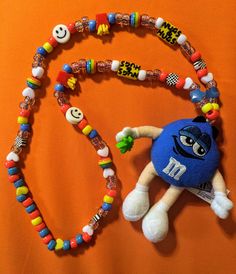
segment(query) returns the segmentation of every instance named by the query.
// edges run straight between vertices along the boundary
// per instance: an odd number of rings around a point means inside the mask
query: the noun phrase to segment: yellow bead
[[[164,40],[166,42],[172,45],[174,45],[177,41],[178,37],[181,35],[181,31],[179,29],[169,22],[165,21],[158,30],[157,32],[157,36]]]
[[[55,250],[59,250],[63,248],[63,240],[59,238],[56,240],[56,243]]]
[[[84,127],[82,131],[84,135],[87,135],[85,136],[89,135],[89,133],[94,129],[89,125],[85,126],[87,127]]]
[[[32,225],[35,226],[40,225],[38,224],[42,223],[42,219],[40,216],[32,220],[31,221]]]
[[[26,194],[30,191],[29,190],[26,186],[21,186],[23,187],[18,187],[16,190],[16,196],[23,195],[21,194]]]
[[[105,195],[103,200],[105,203],[109,203],[109,204],[113,203],[114,198],[107,195]]]
[[[219,110],[220,109],[219,104],[215,103],[212,103],[213,109],[215,110]]]
[[[121,61],[120,64],[119,68],[117,72],[117,75],[123,77],[134,80],[136,80],[138,79],[138,75],[141,68],[142,67],[136,64],[132,63],[131,63],[127,61]]]
[[[17,122],[20,124],[27,124],[28,122],[28,118],[27,117],[19,116],[18,115]]]
[[[211,103],[206,103],[208,104],[203,105],[201,109],[203,113],[206,113],[213,109],[213,107]]]
[[[46,42],[45,44],[44,42],[43,48],[49,53],[53,51],[53,48],[50,43]]]

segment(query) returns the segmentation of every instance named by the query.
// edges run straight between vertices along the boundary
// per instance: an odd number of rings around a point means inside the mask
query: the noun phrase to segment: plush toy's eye
[[[206,154],[206,150],[198,143],[196,142],[193,146],[193,151],[196,155],[200,156],[204,156]]]
[[[191,137],[187,136],[181,135],[180,138],[181,143],[186,146],[193,146],[194,142],[194,141]]]

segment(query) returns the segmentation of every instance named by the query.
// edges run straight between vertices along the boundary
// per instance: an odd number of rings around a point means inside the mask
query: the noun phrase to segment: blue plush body
[[[218,166],[220,157],[217,145],[214,139],[211,124],[204,122],[195,122],[191,119],[185,119],[176,121],[164,127],[162,133],[153,142],[151,153],[151,158],[158,175],[170,184],[180,187],[196,187],[212,179]]]

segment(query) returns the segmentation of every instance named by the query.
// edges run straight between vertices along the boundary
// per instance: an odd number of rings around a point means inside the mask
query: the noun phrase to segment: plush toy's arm
[[[229,213],[229,209],[230,211],[233,207],[233,204],[231,200],[227,198],[226,186],[223,178],[219,170],[217,170],[213,178],[212,183],[215,197],[214,198],[211,205],[212,210],[214,211],[217,216],[223,219],[226,219]]]

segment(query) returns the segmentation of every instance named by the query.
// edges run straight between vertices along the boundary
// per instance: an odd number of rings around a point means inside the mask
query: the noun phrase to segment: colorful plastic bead
[[[23,194],[27,194],[29,191],[29,190],[26,186],[22,186],[16,189],[16,195],[18,196]]]
[[[42,240],[44,244],[48,244],[53,238],[51,234],[49,234],[42,239]]]
[[[83,113],[79,108],[75,107],[71,107],[66,111],[66,115],[65,116],[68,122],[72,124],[78,124],[83,118]]]
[[[161,27],[158,28],[157,35],[159,37],[163,40],[172,45],[174,45],[177,41],[178,37],[181,35],[181,31],[179,29],[169,22],[165,21],[161,26]],[[155,24],[156,26],[156,23]]]
[[[28,122],[28,118],[27,117],[19,116],[18,115],[17,122],[20,124],[27,124]]]
[[[40,216],[40,213],[38,209],[35,210],[29,214],[29,215],[32,220],[35,219]]]
[[[16,200],[21,203],[25,201],[27,197],[26,195],[22,194],[18,196],[17,195]]]
[[[33,89],[29,87],[25,88],[22,92],[22,94],[24,97],[28,97],[32,99],[35,98],[35,93]]]
[[[109,203],[105,203],[105,201],[102,205],[102,209],[106,211],[109,211],[112,207],[113,206]]]
[[[104,202],[107,203],[112,204],[114,199],[114,198],[107,195],[105,195],[103,199]]]
[[[13,175],[18,173],[19,171],[20,170],[16,167],[12,167],[8,169],[8,175]]]
[[[92,238],[89,234],[85,232],[85,233],[82,234],[83,241],[85,242],[89,242]]]
[[[164,19],[160,17],[158,17],[155,22],[155,26],[157,29],[161,28],[162,24],[163,26],[164,20]]]
[[[76,243],[79,244],[83,243],[83,238],[81,234],[77,234],[75,238],[76,239]]]
[[[32,76],[37,78],[40,79],[42,78],[44,73],[44,69],[42,67],[38,66],[39,67],[33,67],[32,70]]]
[[[87,235],[92,236],[94,232],[91,226],[87,225],[83,227],[82,230],[83,232],[89,234]]]
[[[212,106],[214,110],[219,110],[220,109],[219,104],[215,103],[212,103]]]
[[[99,161],[98,163],[100,167],[104,169],[107,168],[111,167],[112,162],[111,158],[107,157],[108,158],[104,158],[100,160]]]
[[[202,77],[207,75],[208,73],[208,72],[207,68],[203,68],[205,69],[201,69],[197,71],[197,74],[198,78],[202,78]]]
[[[219,92],[217,88],[216,87],[213,87],[209,88],[207,91],[206,89],[206,94],[207,98],[218,98],[219,96]]]
[[[178,79],[175,86],[177,89],[182,89],[184,87],[185,83],[185,79],[181,78],[178,78]]]
[[[103,171],[103,176],[104,178],[108,178],[109,176],[113,176],[115,173],[113,169],[109,168],[105,168]]]
[[[5,164],[4,164],[6,168],[11,168],[17,165],[16,164],[13,160],[9,160],[11,161],[5,161]]]
[[[63,243],[64,243],[62,239],[58,238],[57,240],[56,238],[56,244],[55,248],[56,252],[57,250],[61,250],[63,247]]]
[[[43,47],[47,52],[48,53],[52,52],[53,51],[53,47],[49,42],[45,42],[43,45]]]
[[[10,175],[9,174],[8,179],[10,183],[14,183],[16,181],[20,179],[20,178],[19,174],[13,174],[15,175]]]
[[[130,25],[133,27],[137,28],[139,26],[139,22],[140,18],[139,17],[139,13],[137,12],[135,12],[131,14],[130,17]]]
[[[111,70],[116,72],[117,71],[118,71],[120,64],[120,62],[116,60],[113,60],[111,66]]]
[[[206,84],[211,81],[213,80],[213,74],[209,72],[208,74],[200,78],[201,82],[205,84]]]
[[[38,232],[39,232],[46,227],[46,224],[43,222],[39,224],[40,225],[35,226],[35,230]]]
[[[69,41],[70,37],[70,32],[66,25],[60,24],[56,26],[55,26],[52,32],[52,35],[58,43],[62,43],[63,44]]]
[[[190,59],[192,62],[193,64],[195,62],[201,58],[201,53],[199,51],[195,51],[191,56]]]
[[[54,88],[54,90],[60,92],[64,92],[65,89],[63,85],[61,84],[56,84]]]
[[[40,47],[37,49],[37,53],[41,55],[46,56],[47,55],[47,51],[42,47]]]
[[[165,72],[161,72],[160,76],[159,74],[159,79],[161,82],[165,82],[167,77],[168,77],[169,74]]]
[[[185,83],[183,87],[183,89],[187,90],[190,89],[191,85],[192,87],[193,81],[190,77],[186,77],[188,78],[185,78]]]
[[[91,134],[90,133],[93,129],[90,125],[87,125],[82,129],[82,133],[87,136],[87,135]]]
[[[211,111],[206,114],[206,118],[210,120],[216,120],[219,116],[219,111],[215,110],[213,110]]]
[[[34,77],[29,77],[28,79],[27,77],[27,82],[26,82],[28,86],[29,87],[33,89],[38,89],[41,85],[41,84],[40,80]]]
[[[147,72],[144,70],[140,70],[138,74],[138,80],[143,81],[146,79]]]
[[[183,34],[182,34],[178,37],[177,42],[180,46],[181,45],[185,43],[187,39],[187,37]]]
[[[96,25],[97,35],[101,35],[100,36],[104,35],[109,34],[109,31],[110,25],[107,18],[107,14],[105,13],[101,13],[103,14],[96,14]]]
[[[49,250],[54,250],[56,245],[56,242],[53,238],[48,244],[47,246]]]
[[[26,207],[30,206],[33,202],[32,198],[29,197],[23,202],[23,206]]]
[[[23,179],[20,179],[14,182],[15,189],[16,188],[20,188],[18,187],[24,186],[24,182]]]
[[[38,224],[42,223],[42,219],[39,215],[39,217],[34,218],[36,219],[31,220],[32,225],[35,226],[40,225]]]
[[[139,72],[141,68],[142,67],[133,63],[131,63],[127,61],[121,61],[119,67],[118,72],[117,70],[117,75],[120,76],[130,79],[135,80],[137,80]]]
[[[89,138],[92,139],[98,135],[98,132],[97,131],[93,129],[89,134]]]
[[[43,228],[39,233],[40,237],[43,238],[50,233],[49,229],[47,228]]]
[[[68,64],[64,64],[63,66],[63,70],[66,72],[70,74],[73,73],[72,69]]]
[[[117,193],[117,191],[116,190],[108,189],[107,191],[107,195],[112,197],[116,197]]]
[[[30,124],[21,124],[20,126],[20,130],[23,131],[30,131]]]
[[[76,32],[75,23],[73,22],[74,23],[70,23],[67,25],[68,29],[70,32],[72,34]]]
[[[58,44],[56,40],[52,35],[48,40],[49,43],[55,48]]]
[[[203,105],[201,109],[203,113],[206,113],[212,110],[213,108],[212,104],[210,103],[206,103],[208,104]]]
[[[29,205],[31,206],[26,207],[26,212],[29,213],[33,212],[36,208],[36,205],[34,204]]]
[[[95,32],[96,30],[96,21],[94,20],[90,20],[89,23],[89,31],[91,32]]]
[[[78,245],[75,238],[73,238],[70,240],[70,244],[71,248],[76,248]]]
[[[116,22],[116,18],[115,13],[108,13],[107,18],[108,16],[108,20],[110,24],[115,24]]]
[[[64,240],[63,245],[63,250],[69,250],[70,248],[70,241],[68,240]]]
[[[11,161],[18,162],[19,161],[19,157],[15,152],[12,151],[7,155],[6,159],[7,161]]]
[[[205,93],[198,89],[191,91],[190,94],[191,101],[194,103],[197,103],[201,101],[205,95]]]

